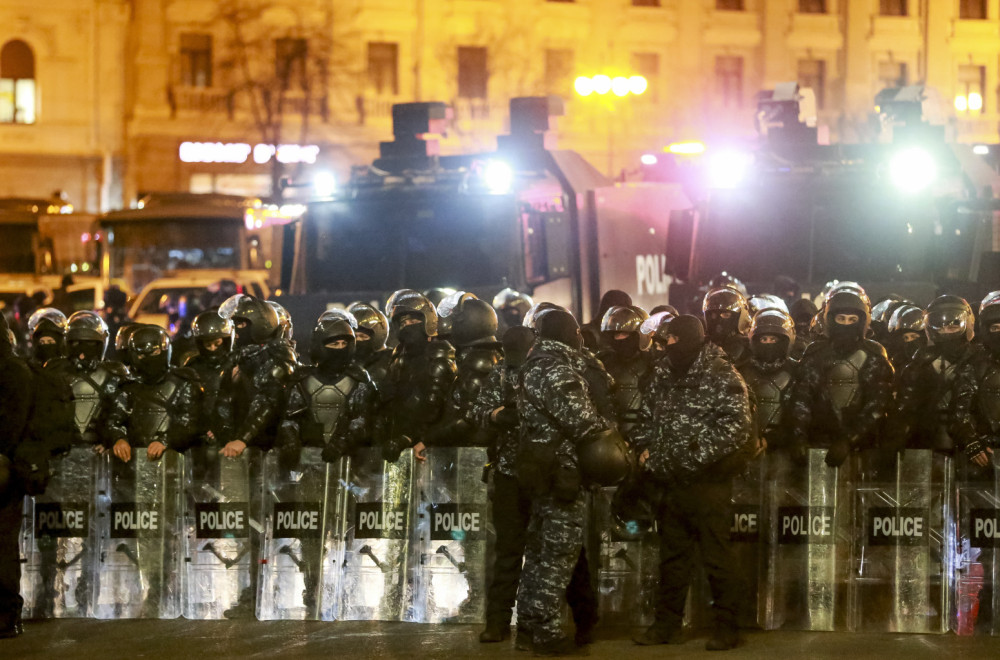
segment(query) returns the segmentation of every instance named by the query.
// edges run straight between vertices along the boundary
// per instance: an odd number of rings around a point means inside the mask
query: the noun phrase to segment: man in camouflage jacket
[[[741,589],[729,540],[732,478],[742,466],[751,442],[751,413],[746,385],[722,349],[705,341],[704,328],[698,318],[685,315],[671,320],[666,328],[667,342],[665,355],[654,366],[652,379],[640,409],[639,420],[631,432],[645,474],[660,485],[661,494],[657,517],[660,539],[660,581],[654,624],[634,641],[642,645],[678,642],[695,546],[699,548],[712,590],[716,629],[706,648],[721,651],[737,645],[737,614]]]
[[[610,426],[609,422],[600,416],[590,396],[580,353],[582,339],[577,321],[564,310],[548,310],[535,322],[539,337],[522,370],[521,388],[518,394],[518,410],[521,427],[521,438],[517,463],[518,479],[532,494],[532,507],[527,533],[527,547],[518,602],[519,628],[524,627],[530,632],[536,655],[557,655],[572,652],[576,646],[561,631],[561,612],[565,596],[583,549],[586,502],[578,464],[578,446]],[[578,639],[581,632],[580,625],[593,625],[592,621],[578,622]]]

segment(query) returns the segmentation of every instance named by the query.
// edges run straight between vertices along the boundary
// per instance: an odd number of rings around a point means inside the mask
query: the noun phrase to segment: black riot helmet
[[[66,334],[68,355],[74,361],[88,369],[93,369],[104,357],[110,339],[107,324],[96,312],[85,310],[76,312],[70,316],[67,322],[67,330]]]
[[[381,311],[366,303],[359,302],[353,304],[348,308],[348,312],[355,317],[358,325],[357,331],[368,334],[372,347],[372,352],[384,349],[388,338],[389,325],[386,317]]]
[[[813,318],[819,310],[813,301],[806,298],[800,298],[790,305],[788,310],[798,328],[807,328]]]
[[[988,294],[980,304],[978,322],[980,325],[979,331],[984,345],[994,354],[1000,353],[1000,332],[995,332],[991,331],[991,327],[995,324],[1000,323],[1000,291],[995,291]]]
[[[903,304],[895,309],[890,318],[888,325],[888,331],[890,335],[895,335],[910,332],[923,334],[925,327],[924,310],[914,305],[908,304]]]
[[[498,315],[509,326],[521,325],[524,317],[534,304],[533,299],[528,295],[508,287],[503,289],[494,296],[492,304]]]
[[[280,335],[284,340],[292,341],[294,327],[290,313],[281,305],[274,301],[269,300],[265,302],[274,309],[278,319],[278,324],[281,330]]]
[[[579,324],[573,315],[566,310],[550,308],[542,311],[535,317],[535,328],[539,338],[557,341],[577,350],[582,349],[583,341]]]
[[[823,319],[824,333],[833,342],[842,346],[846,346],[862,339],[866,336],[871,320],[870,304],[865,294],[848,288],[838,290],[827,299],[824,309]],[[858,319],[857,323],[847,324],[839,324],[834,321],[838,315],[856,315]]]
[[[720,288],[729,288],[740,293],[745,299],[748,295],[748,291],[744,283],[738,278],[724,271],[710,279],[708,286],[709,290]]]
[[[33,358],[43,364],[52,358],[65,355],[66,343],[67,317],[56,308],[46,307],[38,309],[31,314],[28,320],[27,327],[28,335],[31,341],[31,352]]]
[[[472,298],[464,301],[452,315],[452,324],[451,341],[458,347],[474,346],[484,344],[497,344],[496,336],[499,324],[497,314],[491,305],[485,301],[477,298]]]
[[[279,330],[279,319],[275,310],[265,301],[253,296],[245,294],[236,294],[228,299],[220,306],[218,314],[223,318],[232,320],[235,326],[236,338],[236,345],[241,347],[253,344],[262,344],[276,336]]]
[[[441,303],[448,297],[460,292],[458,292],[454,289],[446,287],[437,287],[426,290],[422,293],[438,310]]]
[[[756,295],[749,298],[748,303],[751,319],[759,312],[766,309],[777,309],[787,313],[788,309],[784,300],[777,295],[764,293]]]
[[[713,341],[719,341],[729,336],[745,334],[749,328],[751,320],[747,301],[744,295],[735,289],[728,287],[721,287],[710,290],[705,296],[702,308],[707,328],[707,334]],[[721,318],[725,313],[730,313],[729,319]]]
[[[355,353],[357,322],[351,313],[340,310],[329,310],[321,315],[311,335],[310,356],[313,363],[323,369],[328,369],[332,371],[341,371],[349,365],[353,359]],[[345,340],[347,345],[343,348],[329,348],[328,344],[339,340]]]
[[[395,304],[397,299],[405,295],[416,294],[423,295],[412,289],[400,289],[391,294],[385,305],[384,312],[390,320],[392,316],[390,311]]]
[[[631,455],[627,444],[618,429],[607,429],[587,438],[579,445],[578,457],[581,474],[585,482],[605,487],[611,487],[620,483],[629,473],[632,464]]]
[[[828,304],[831,299],[837,294],[843,292],[854,293],[865,302],[869,310],[869,318],[871,314],[871,301],[864,288],[856,282],[852,281],[835,281],[831,282],[832,286],[826,292],[824,296],[824,304]]]
[[[463,291],[452,291],[438,302],[431,301],[434,305],[437,313],[438,321],[438,328],[437,333],[439,337],[445,338],[449,338],[452,333],[455,313],[462,306],[466,300],[470,300],[478,298],[473,294]]]
[[[165,330],[157,326],[144,324],[137,327],[130,335],[128,341],[129,363],[137,370],[141,377],[147,380],[156,380],[166,374],[169,368],[172,350],[169,336]]]
[[[400,319],[405,315],[417,316],[422,320],[424,333],[428,338],[437,336],[438,317],[435,307],[424,295],[412,290],[402,290],[394,293],[390,299],[391,304],[387,309],[387,316],[398,332]]]
[[[641,307],[633,306],[614,306],[607,310],[601,321],[601,330],[604,334],[607,345],[611,346],[616,353],[626,356],[634,355],[650,347],[651,337],[641,332],[642,325],[650,317]],[[629,334],[628,339],[616,339],[615,335],[623,333]]]
[[[223,355],[231,351],[235,338],[235,328],[231,319],[225,319],[220,316],[217,311],[212,310],[200,313],[192,322],[191,331],[196,341],[199,352],[202,356],[207,358]],[[222,346],[214,351],[209,349],[208,344],[218,340],[222,340]]]
[[[974,335],[974,325],[975,321],[972,308],[966,300],[960,297],[952,295],[942,295],[931,302],[925,313],[925,331],[930,342],[937,345],[964,343],[971,341]]]
[[[751,345],[751,350],[755,356],[763,362],[774,362],[787,358],[796,337],[794,321],[790,315],[778,309],[769,308],[763,310],[756,314],[752,322],[749,334]],[[765,343],[764,337],[770,335],[778,338],[778,343]]]
[[[502,338],[502,342],[504,354],[504,360],[509,367],[518,368],[523,365],[527,358],[529,352],[535,341],[535,334],[532,329],[521,326],[514,326],[506,330]]]
[[[537,318],[543,311],[555,309],[567,311],[564,307],[550,302],[539,302],[532,306],[525,315],[522,322],[523,326],[537,330],[536,326]]]

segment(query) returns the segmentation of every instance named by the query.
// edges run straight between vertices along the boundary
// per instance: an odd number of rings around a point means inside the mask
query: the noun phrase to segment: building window
[[[726,11],[744,11],[744,0],[716,0],[716,9]]]
[[[824,60],[810,59],[798,60],[798,71],[797,80],[801,88],[809,88],[813,90],[815,95],[817,111],[824,109],[825,97],[826,63]]]
[[[386,42],[368,42],[368,82],[369,88],[379,95],[399,95],[398,72],[398,44]]]
[[[181,84],[190,87],[212,87],[212,35],[204,34],[185,33],[180,35],[181,79]]]
[[[882,61],[878,65],[878,71],[879,91],[889,88],[902,87],[908,85],[908,74],[906,62]]]
[[[742,107],[743,101],[743,58],[739,56],[717,56],[715,63],[715,72],[718,97],[723,107],[732,108]]]
[[[36,102],[34,54],[30,46],[22,40],[10,40],[0,50],[0,123],[35,124],[35,106]]]
[[[487,65],[487,49],[483,47],[463,47],[458,47],[458,97],[463,98],[472,98],[485,99],[487,95],[488,72]]]
[[[573,49],[545,49],[545,90],[547,94],[569,95],[572,90],[574,59]]]
[[[810,14],[826,14],[826,0],[798,0],[798,9],[799,13]]]
[[[283,89],[306,89],[307,84],[306,69],[308,46],[305,38],[280,38],[275,40],[275,55],[276,77]]]
[[[987,5],[986,0],[960,0],[960,19],[982,20],[987,18]]]
[[[658,98],[660,71],[660,56],[656,53],[633,53],[631,57],[633,72],[644,77],[647,81],[647,91],[639,98],[646,98],[653,103],[658,102]]]
[[[958,70],[956,108],[960,112],[977,115],[985,113],[985,99],[984,94],[986,70],[984,66],[972,65],[960,65]]]
[[[885,16],[907,16],[907,0],[880,0],[880,15]]]
[[[632,6],[637,7],[660,7],[660,0],[632,0]]]

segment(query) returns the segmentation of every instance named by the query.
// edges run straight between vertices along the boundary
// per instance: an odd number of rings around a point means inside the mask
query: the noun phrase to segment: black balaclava
[[[505,364],[516,369],[525,363],[528,353],[535,341],[535,336],[533,331],[529,328],[521,326],[513,326],[504,333],[502,340]]]
[[[993,320],[988,323],[983,323],[985,332],[983,333],[981,341],[994,357],[1000,357],[1000,329],[995,331],[991,329],[994,323],[1000,323],[1000,319]]]
[[[233,317],[233,321],[235,328],[235,347],[238,349],[246,347],[254,343],[252,337],[252,325],[250,321],[242,317]]]
[[[761,363],[769,364],[784,361],[788,354],[789,346],[789,341],[788,337],[777,335],[778,343],[765,344],[760,342],[760,337],[755,335],[754,339],[751,343],[751,351],[754,357]]]
[[[103,342],[94,340],[75,340],[69,342],[67,349],[68,357],[77,367],[89,372],[97,368],[103,358],[104,348]]]
[[[217,339],[207,337],[202,337],[197,339],[197,347],[200,355],[208,363],[212,365],[220,365],[232,351],[232,341],[227,338],[223,338],[222,344],[217,348],[213,350],[207,346]]]
[[[368,337],[368,340],[361,340],[359,336],[355,343],[355,355],[357,359],[363,363],[369,359],[375,352],[375,343],[372,337],[372,333],[363,328],[359,327],[356,331],[357,335],[364,335]]]
[[[813,318],[819,310],[811,300],[801,298],[791,303],[789,307],[789,313],[792,317],[795,325],[797,335],[805,338],[809,336],[809,329]]]
[[[828,331],[832,347],[837,350],[847,350],[855,348],[864,337],[864,315],[859,310],[847,308],[849,309],[830,309],[827,314]],[[835,319],[837,314],[849,314],[858,316],[858,321],[852,324],[838,324]]]
[[[705,344],[705,330],[699,318],[689,315],[681,315],[669,321],[666,328],[666,334],[678,338],[675,343],[667,344],[664,349],[669,366],[674,371],[680,373],[686,372],[697,358]]]
[[[583,345],[583,341],[579,325],[574,317],[569,312],[558,309],[547,310],[537,318],[536,329],[540,338],[557,341],[579,351]]]
[[[632,306],[632,300],[629,294],[623,291],[612,289],[604,293],[601,299],[595,320],[598,324],[609,309],[615,306]]]
[[[65,339],[62,334],[43,330],[35,333],[32,338],[32,354],[35,361],[44,364],[51,359],[64,355],[65,343]],[[52,343],[41,343],[39,340],[43,337],[50,337],[56,340]]]
[[[348,335],[344,336],[329,337],[319,351],[317,366],[325,373],[332,374],[338,374],[344,371],[351,363],[355,356],[356,340]],[[325,344],[339,339],[343,339],[347,340],[347,346],[343,348],[331,348]]]
[[[629,332],[627,337],[623,339],[614,339],[614,332],[608,332],[608,338],[607,345],[609,345],[616,355],[623,359],[631,359],[640,353],[640,336],[638,332]]]
[[[148,382],[153,382],[157,381],[165,375],[169,369],[170,351],[162,351],[157,355],[133,353],[131,357],[131,364],[135,367],[143,381]]]
[[[969,343],[965,332],[954,333],[943,340],[938,340],[935,345],[938,347],[942,355],[948,360],[954,362],[960,359],[964,353]]]
[[[738,326],[740,319],[740,313],[730,311],[730,318],[726,319],[721,318],[721,314],[727,310],[710,310],[705,313],[707,330],[707,334],[714,342],[718,343],[738,334]]]
[[[397,335],[399,341],[405,348],[410,349],[422,346],[427,343],[428,337],[425,326],[423,315],[418,312],[408,312],[399,315],[396,320],[400,325]],[[419,323],[402,326],[402,319],[413,316],[420,319]]]

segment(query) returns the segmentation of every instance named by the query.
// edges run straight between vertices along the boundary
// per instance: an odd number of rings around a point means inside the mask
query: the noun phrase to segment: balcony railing
[[[171,86],[168,90],[167,95],[172,117],[176,116],[178,112],[207,113],[226,113],[231,119],[234,112],[234,92],[213,88],[178,86]]]

